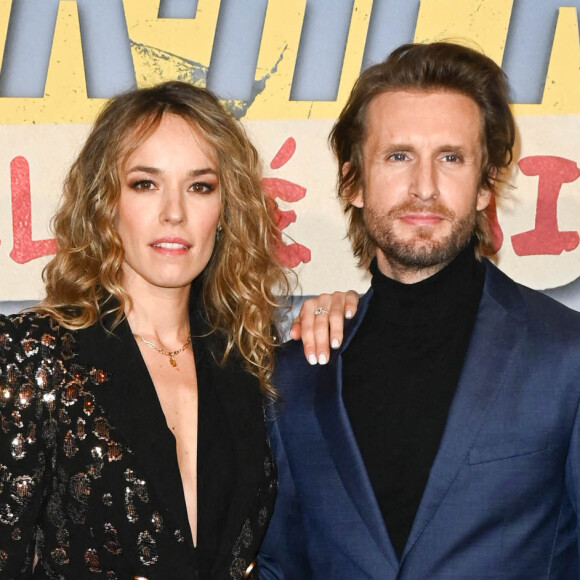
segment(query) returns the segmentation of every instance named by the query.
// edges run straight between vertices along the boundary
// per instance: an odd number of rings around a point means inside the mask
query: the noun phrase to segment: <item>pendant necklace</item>
[[[169,362],[172,367],[177,368],[177,363],[175,359],[176,355],[182,352],[190,345],[191,341],[191,335],[188,336],[187,340],[183,346],[176,350],[170,352],[160,348],[152,342],[147,340],[140,335],[133,333],[134,337],[142,341],[144,344],[160,353],[169,357]]]

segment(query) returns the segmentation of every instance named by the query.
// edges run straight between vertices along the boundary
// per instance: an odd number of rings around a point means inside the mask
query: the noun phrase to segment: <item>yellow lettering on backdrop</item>
[[[7,33],[12,2],[11,0],[0,0],[0,54],[2,57],[0,57],[0,62],[3,57],[5,48]]]
[[[360,70],[373,0],[355,0],[349,30],[337,97],[334,101],[289,101],[307,0],[269,0],[255,79],[266,83],[245,114],[247,119],[284,119],[335,118],[342,107]],[[199,0],[196,17],[185,19],[157,18],[160,0],[123,0],[138,86],[146,86],[165,80],[178,78],[204,86],[213,46],[221,0]],[[105,99],[87,98],[85,75],[76,0],[60,0],[44,98],[0,98],[0,124],[43,123],[91,123]],[[497,62],[502,60],[514,0],[421,0],[414,40],[421,42],[442,39],[461,41],[482,50]],[[580,50],[576,7],[560,7],[542,104],[513,104],[515,115],[580,114]],[[12,1],[0,0],[0,51],[3,55]]]
[[[137,83],[139,87],[148,86],[164,81],[177,79],[191,82],[199,86],[205,86],[207,70],[210,62],[221,0],[199,0],[195,18],[158,18],[160,0],[123,0]]]
[[[269,0],[267,7],[262,36],[257,63],[255,80],[265,82],[265,87],[256,97],[245,118],[275,119],[292,116],[293,103],[289,102],[291,87],[295,69],[305,11],[306,0],[295,0],[291,2],[284,0]]]
[[[59,8],[48,70],[44,98],[4,98],[0,100],[0,124],[39,123],[91,123],[106,99],[89,99],[87,95],[84,64],[81,44],[77,5],[75,0],[60,0]]]
[[[502,62],[513,3],[512,0],[422,0],[415,35],[415,42],[424,42],[447,39],[460,42],[481,50],[498,63]],[[561,7],[556,28],[542,102],[538,104],[515,104],[511,106],[515,115],[576,114],[580,113],[580,51],[577,10],[573,7]],[[452,12],[453,18],[448,17]]]
[[[336,101],[290,101],[289,98],[305,9],[305,0],[290,2],[286,0],[269,0],[259,55],[256,80],[262,79],[275,69],[266,83],[265,88],[256,98],[246,115],[246,119],[266,119],[277,118],[296,119],[319,118],[335,118],[341,110],[356,79],[360,73],[373,0],[355,0],[352,13],[337,97]]]
[[[512,106],[515,115],[538,114],[580,114],[580,51],[577,9],[573,7],[560,8],[544,90],[542,104],[518,104]]]
[[[415,42],[429,42],[443,40],[458,42],[482,51],[496,62],[501,65],[514,0],[421,0],[415,35]]]
[[[356,80],[360,74],[372,8],[373,0],[361,0],[355,2],[345,51],[345,55],[337,98],[335,103],[320,106],[320,117],[337,117],[346,102]]]

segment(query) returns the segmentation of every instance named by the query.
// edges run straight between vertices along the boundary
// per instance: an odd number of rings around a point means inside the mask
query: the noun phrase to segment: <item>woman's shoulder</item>
[[[65,350],[71,350],[69,345],[75,341],[68,338],[70,333],[75,331],[69,331],[60,325],[56,319],[48,314],[34,311],[26,311],[18,314],[8,315],[0,315],[0,364],[14,363],[18,365],[24,361],[31,361],[36,358],[48,355],[52,357]]]
[[[58,322],[51,316],[45,313],[34,311],[24,311],[17,314],[7,315],[0,315],[0,333],[4,334],[8,333],[17,336],[24,336],[28,337],[36,335],[41,336],[46,333],[56,334],[60,333],[61,328]]]

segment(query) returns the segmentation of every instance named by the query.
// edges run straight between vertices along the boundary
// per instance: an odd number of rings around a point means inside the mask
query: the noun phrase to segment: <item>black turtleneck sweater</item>
[[[429,278],[414,284],[404,284],[384,276],[378,269],[376,259],[371,265],[373,294],[368,311],[356,335],[343,355],[343,399],[372,485],[394,548],[400,559],[409,535],[445,426],[448,413],[460,375],[482,292],[486,267],[475,259],[473,242],[442,270]]]

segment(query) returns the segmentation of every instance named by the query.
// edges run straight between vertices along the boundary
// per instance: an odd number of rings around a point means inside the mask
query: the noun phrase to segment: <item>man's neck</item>
[[[377,252],[377,264],[380,272],[384,275],[394,280],[404,284],[414,284],[422,281],[432,276],[443,269],[451,261],[428,267],[419,267],[413,268],[388,258],[379,250]]]

